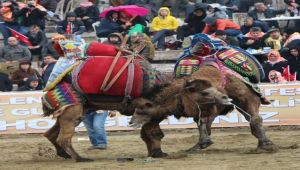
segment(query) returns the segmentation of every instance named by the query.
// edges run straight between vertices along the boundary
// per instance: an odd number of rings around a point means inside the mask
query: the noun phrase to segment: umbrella
[[[138,16],[136,15],[142,16],[146,16],[149,12],[149,10],[147,8],[141,7],[134,5],[121,5],[123,6],[111,7],[109,8],[100,13],[100,17],[104,18],[108,12],[113,11],[118,11],[116,12],[124,11],[129,14],[133,16]]]

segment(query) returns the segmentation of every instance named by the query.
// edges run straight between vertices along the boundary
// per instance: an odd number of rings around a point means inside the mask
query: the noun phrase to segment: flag
[[[28,37],[20,33],[15,30],[8,27],[8,28],[10,31],[13,37],[16,37],[19,41],[24,43],[29,46],[32,46],[32,44],[29,40]]]

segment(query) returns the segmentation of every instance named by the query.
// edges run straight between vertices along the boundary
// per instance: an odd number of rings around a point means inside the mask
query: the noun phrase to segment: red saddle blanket
[[[108,56],[107,57],[103,56],[104,57],[90,57],[84,64],[80,70],[78,74],[77,83],[82,91],[86,94],[101,94],[117,96],[125,96],[125,91],[128,75],[128,66],[121,75],[109,90],[105,91],[99,90],[111,65],[113,61],[114,57]],[[134,69],[133,84],[131,94],[132,97],[138,97],[141,95],[143,86],[143,72],[141,67],[136,63],[134,63]],[[122,57],[121,56],[118,60],[116,65],[113,70],[108,83],[109,83],[118,72],[125,63],[126,63],[127,59]]]

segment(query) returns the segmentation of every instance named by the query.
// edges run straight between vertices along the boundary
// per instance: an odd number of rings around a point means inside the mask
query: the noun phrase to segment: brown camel
[[[238,78],[232,75],[223,73],[218,69],[212,66],[203,66],[197,71],[193,73],[189,79],[194,80],[205,80],[211,82],[213,86],[217,88],[220,91],[228,95],[232,99],[232,103],[237,106],[237,110],[241,112],[250,123],[251,131],[254,136],[258,139],[258,148],[269,150],[273,150],[275,145],[266,137],[262,124],[262,119],[259,113],[259,109],[261,102],[265,102],[260,95]],[[233,110],[233,105],[226,105],[214,104],[208,101],[206,102],[197,101],[197,103],[188,102],[194,106],[181,108],[185,112],[179,112],[177,105],[188,99],[178,95],[176,98],[169,99],[165,98],[158,103],[147,101],[149,102],[144,101],[145,105],[140,108],[137,108],[135,113],[132,118],[131,123],[135,125],[140,124],[146,125],[154,119],[158,118],[165,118],[170,115],[173,115],[178,118],[181,117],[193,117],[198,127],[200,135],[199,141],[192,149],[200,148],[203,149],[207,147],[213,143],[210,138],[211,132],[211,126],[213,121],[218,115],[227,113]],[[159,126],[159,122],[155,125]],[[194,109],[198,107],[200,109]]]
[[[64,158],[72,158],[78,162],[91,161],[91,159],[81,157],[73,148],[71,141],[75,128],[81,121],[84,115],[86,109],[92,108],[98,110],[117,110],[126,115],[131,115],[134,113],[135,109],[144,106],[146,102],[165,98],[172,98],[175,96],[183,96],[190,99],[182,102],[181,107],[187,108],[191,105],[190,102],[199,101],[206,101],[207,100],[222,103],[228,103],[228,97],[214,88],[210,82],[205,80],[200,80],[188,82],[184,79],[180,79],[172,82],[171,84],[162,86],[155,88],[150,92],[142,96],[144,100],[136,99],[131,102],[125,102],[121,100],[117,101],[117,97],[95,95],[97,96],[91,96],[87,95],[88,100],[87,104],[72,104],[64,106],[60,109],[55,111],[50,111],[44,102],[43,105],[44,115],[48,117],[51,113],[58,118],[55,125],[44,134],[56,148],[58,155]],[[162,157],[167,155],[161,150],[161,139],[163,138],[163,134],[159,127],[159,124],[164,118],[157,117],[143,126],[141,132],[141,136],[146,144],[148,152],[148,156],[155,157]],[[194,86],[200,87],[196,89],[190,87]]]

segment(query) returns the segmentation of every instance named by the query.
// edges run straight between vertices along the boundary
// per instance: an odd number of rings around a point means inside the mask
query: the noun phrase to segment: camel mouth
[[[227,100],[224,100],[222,104],[224,105],[231,106],[234,104],[232,103],[233,99],[229,98],[225,99]]]

